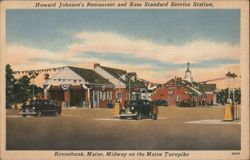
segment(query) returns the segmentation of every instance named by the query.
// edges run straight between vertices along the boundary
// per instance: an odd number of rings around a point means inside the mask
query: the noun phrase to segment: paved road
[[[113,109],[65,109],[63,115],[58,117],[43,117],[39,118],[33,117],[22,118],[15,110],[8,110],[7,113],[6,145],[8,150],[240,150],[240,124],[224,123],[218,124],[184,123],[203,120],[213,120],[217,121],[223,118],[224,108],[213,107],[207,108],[196,108],[160,107],[160,115],[159,120],[121,120],[112,118],[113,114]]]

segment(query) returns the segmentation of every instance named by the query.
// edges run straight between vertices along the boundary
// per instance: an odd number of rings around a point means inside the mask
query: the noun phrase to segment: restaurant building
[[[107,102],[112,100],[112,96],[114,85],[106,79],[94,71],[92,70],[68,66],[64,68],[57,73],[56,72],[55,76],[47,80],[44,85],[44,95],[45,99],[50,99],[55,100],[59,102],[62,102],[64,106],[80,106],[92,108],[99,107],[104,107]],[[97,95],[98,92],[98,97]]]
[[[148,98],[147,92],[147,88],[145,84],[137,78],[137,74],[134,72],[128,72],[124,70],[102,66],[99,64],[94,64],[94,70],[74,67],[68,66],[64,67],[53,77],[47,80],[44,85],[44,99],[50,99],[55,100],[62,103],[63,106],[79,106],[91,108],[99,107],[101,108],[105,108],[117,101],[121,102],[122,106],[124,106],[126,100],[134,100],[139,99]]]

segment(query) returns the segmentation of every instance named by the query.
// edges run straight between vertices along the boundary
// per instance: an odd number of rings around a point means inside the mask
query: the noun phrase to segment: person
[[[62,108],[62,101],[58,101],[57,106],[61,108]]]
[[[26,105],[27,107],[30,106],[31,102],[31,99],[29,97],[27,101],[26,100]]]
[[[157,120],[158,118],[159,110],[158,109],[158,105],[157,104],[153,104],[152,110],[153,116],[153,120]]]
[[[26,101],[24,100],[23,99],[22,107],[24,110],[27,106],[26,105]]]

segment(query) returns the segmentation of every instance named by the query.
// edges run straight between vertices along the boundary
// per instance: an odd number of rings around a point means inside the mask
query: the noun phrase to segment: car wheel
[[[157,120],[158,118],[157,114],[154,114],[153,116],[153,120]]]
[[[120,116],[120,119],[126,119],[126,117],[124,116]]]
[[[59,112],[57,110],[55,113],[56,118],[58,115],[59,117]]]
[[[36,117],[41,117],[42,116],[42,112],[40,111],[38,111],[36,115]]]
[[[22,114],[22,118],[23,116],[24,118],[28,116],[24,114]]]
[[[141,120],[142,117],[140,113],[138,113],[137,118],[137,120]]]

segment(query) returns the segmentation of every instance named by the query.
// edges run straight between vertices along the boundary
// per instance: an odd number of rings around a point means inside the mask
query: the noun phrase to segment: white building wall
[[[68,67],[66,67],[60,71],[47,81],[46,80],[45,84],[50,85],[54,85],[69,84],[76,85],[85,84],[86,82],[83,78],[74,72]],[[74,80],[77,80],[75,83]],[[59,78],[60,80],[60,81],[58,80]],[[78,81],[81,80],[81,82]],[[70,78],[70,82],[69,80]]]
[[[213,105],[217,105],[217,95],[215,94],[213,94]]]

